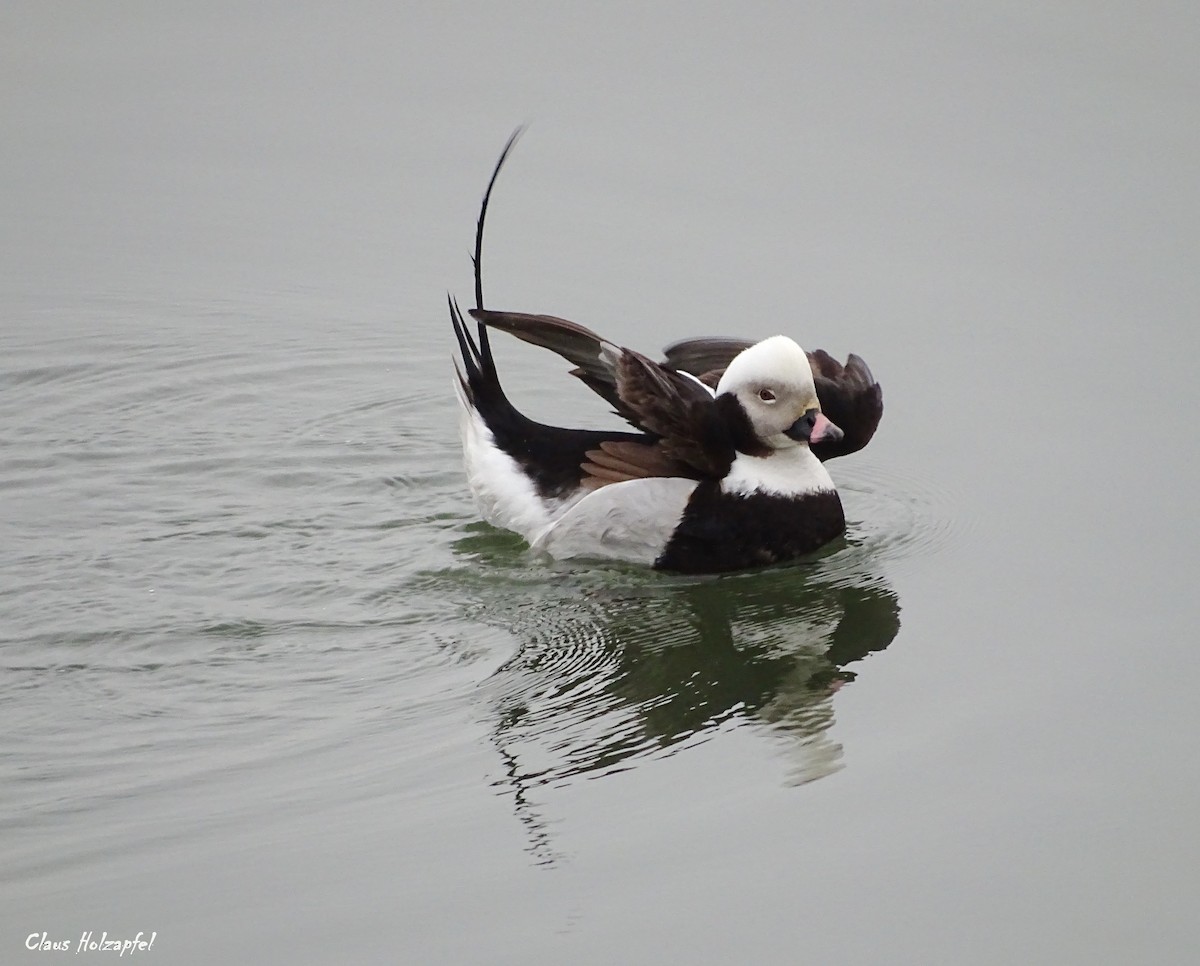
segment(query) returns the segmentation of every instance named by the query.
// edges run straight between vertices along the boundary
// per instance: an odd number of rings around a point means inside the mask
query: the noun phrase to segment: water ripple
[[[861,554],[882,562],[915,558],[927,558],[940,552],[953,539],[958,539],[971,524],[958,509],[956,496],[938,482],[877,462],[867,454],[833,467],[838,488],[846,510],[848,525],[848,542],[861,549]]]
[[[214,331],[210,315],[139,336],[119,319],[106,319],[104,333],[8,341],[0,374],[0,576],[0,723],[8,736],[0,763],[10,807],[1,826],[29,844],[4,850],[7,876],[41,874],[120,852],[147,854],[178,838],[182,826],[200,830],[358,795],[372,784],[361,755],[341,755],[348,742],[377,748],[393,766],[431,772],[420,794],[437,795],[436,736],[483,674],[507,654],[506,639],[446,615],[446,601],[409,584],[412,576],[452,562],[450,544],[462,522],[456,443],[446,439],[431,389],[395,386],[396,333],[389,327],[341,341],[335,336],[274,339],[230,315]],[[414,340],[407,360],[428,369],[423,353],[434,353],[449,379],[444,344]],[[171,819],[157,817],[154,802],[172,802]],[[412,734],[429,732],[431,742],[407,743]]]

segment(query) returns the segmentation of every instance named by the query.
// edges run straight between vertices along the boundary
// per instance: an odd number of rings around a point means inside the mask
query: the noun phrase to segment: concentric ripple
[[[834,467],[838,490],[846,510],[848,525],[847,541],[858,549],[857,558],[878,563],[926,559],[940,552],[952,538],[956,539],[965,523],[958,512],[954,495],[933,481],[879,462],[869,454],[862,454]]]

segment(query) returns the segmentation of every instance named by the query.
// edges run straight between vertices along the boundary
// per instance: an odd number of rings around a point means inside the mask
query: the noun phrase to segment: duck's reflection
[[[900,628],[898,599],[880,576],[849,566],[841,554],[808,566],[706,579],[559,573],[485,608],[518,636],[519,650],[486,682],[494,703],[493,737],[506,767],[502,783],[516,796],[519,816],[527,823],[536,854],[549,859],[549,845],[528,803],[536,787],[624,770],[645,756],[667,753],[711,738],[724,723],[755,726],[785,749],[789,781],[802,784],[841,768],[841,748],[829,736],[833,694],[856,674],[849,666],[891,643]]]

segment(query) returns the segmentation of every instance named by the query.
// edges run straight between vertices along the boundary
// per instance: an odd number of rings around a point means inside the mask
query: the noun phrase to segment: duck
[[[466,480],[480,514],[490,525],[519,534],[533,550],[559,560],[586,559],[642,565],[658,570],[689,574],[721,573],[790,562],[809,557],[841,538],[847,529],[843,505],[825,462],[861,450],[873,438],[882,416],[882,390],[865,361],[852,353],[843,364],[823,350],[808,352],[783,333],[756,341],[726,337],[689,338],[667,346],[659,361],[605,339],[583,325],[555,316],[485,309],[483,304],[482,257],[485,216],[496,180],[520,133],[519,128],[505,145],[486,188],[477,222],[474,255],[475,307],[467,312],[476,324],[472,333],[456,300],[448,295],[449,318],[459,352],[454,364]],[[630,425],[628,429],[598,430],[552,426],[529,419],[512,404],[501,385],[490,343],[490,333],[499,331],[558,354],[574,367],[569,371]]]

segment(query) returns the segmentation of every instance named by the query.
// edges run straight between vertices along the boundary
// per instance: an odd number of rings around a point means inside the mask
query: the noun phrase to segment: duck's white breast
[[[834,484],[824,465],[807,446],[797,446],[774,451],[770,456],[754,457],[739,453],[721,484],[722,491],[731,494],[746,495],[761,493],[783,496],[800,496],[811,493],[836,490]]]

